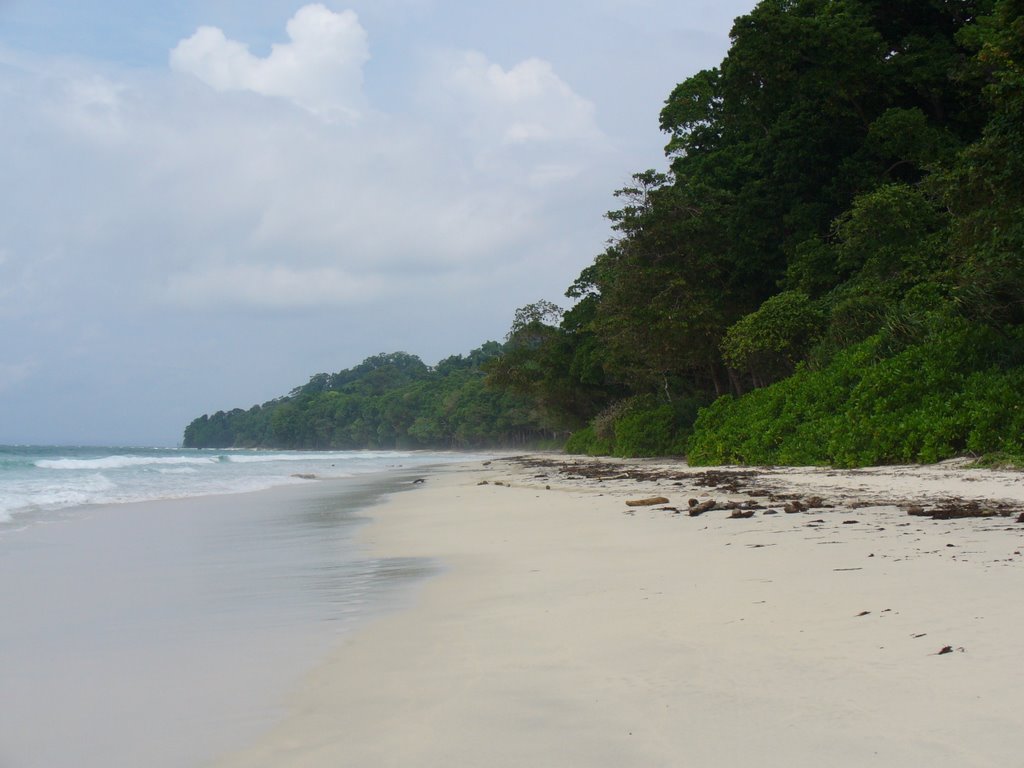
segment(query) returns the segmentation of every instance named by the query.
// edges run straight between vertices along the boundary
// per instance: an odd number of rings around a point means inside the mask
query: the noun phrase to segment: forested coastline
[[[185,429],[183,446],[199,448],[264,447],[311,450],[373,448],[377,449],[518,447],[559,446],[566,436],[547,430],[526,398],[486,387],[483,367],[502,352],[499,344],[491,341],[466,355],[453,355],[430,368],[414,355],[401,352],[371,356],[355,367],[331,374],[319,373],[287,395],[257,406],[200,416]]]
[[[570,434],[568,451],[619,456],[686,454],[692,463],[866,464],[937,460],[960,454],[1024,456],[1024,6],[1010,0],[880,2],[875,0],[767,0],[734,23],[729,52],[719,67],[692,75],[672,90],[659,117],[668,139],[665,169],[640,171],[616,196],[622,206],[608,214],[614,237],[567,291],[569,309],[544,300],[518,310],[505,344],[490,343],[457,364],[419,371],[381,397],[376,429],[360,429],[338,402],[351,394],[329,376],[257,410],[197,419],[186,432],[186,444],[278,445],[284,447],[529,444]],[[476,403],[476,410],[451,408],[433,391]],[[293,413],[302,413],[301,440],[285,429]],[[267,426],[218,432],[214,421]]]

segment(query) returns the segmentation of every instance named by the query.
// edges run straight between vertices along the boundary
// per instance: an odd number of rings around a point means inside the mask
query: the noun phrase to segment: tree
[[[763,303],[755,312],[744,317],[729,329],[722,344],[725,360],[731,367],[750,373],[754,387],[765,386],[794,372],[798,362],[804,359],[811,346],[821,332],[824,318],[823,313],[807,295],[798,292],[788,291],[776,295]]]

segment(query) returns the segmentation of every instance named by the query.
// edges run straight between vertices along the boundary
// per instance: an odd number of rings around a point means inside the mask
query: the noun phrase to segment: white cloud
[[[536,58],[527,59],[506,70],[489,60],[481,53],[469,51],[443,57],[426,87],[425,99],[439,100],[459,118],[465,132],[478,141],[511,145],[581,140],[598,142],[603,136],[596,123],[594,104],[579,95],[555,73],[549,62]]]
[[[190,37],[179,42],[170,54],[170,65],[175,70],[194,75],[219,91],[249,91],[263,95],[283,98],[317,115],[332,120],[357,118],[364,109],[362,68],[369,58],[367,36],[353,11],[334,12],[319,3],[300,8],[286,25],[290,43],[273,45],[270,54],[264,58],[254,56],[245,44],[227,38],[221,29],[207,26],[201,27]]]
[[[356,31],[363,51],[366,39],[354,15],[306,5],[288,24],[292,42],[259,59],[218,31],[201,31],[176,47],[171,61],[196,69],[213,88],[198,86],[190,79],[106,68],[102,77],[85,66],[40,74],[18,67],[0,73],[0,108],[21,118],[0,126],[0,146],[8,147],[7,162],[23,185],[0,193],[0,223],[12,253],[32,255],[33,270],[5,265],[11,297],[0,310],[9,314],[59,306],[85,313],[145,312],[149,300],[194,309],[315,307],[343,309],[390,294],[403,285],[420,296],[461,284],[500,282],[502,292],[535,294],[537,279],[549,280],[554,293],[602,243],[605,227],[600,215],[611,180],[580,181],[604,151],[589,102],[576,94],[546,63],[533,59],[505,70],[477,54],[456,55],[428,74],[433,93],[445,93],[447,101],[421,100],[393,116],[374,109],[343,129],[275,98],[228,99],[218,89],[270,89],[264,68],[284,73],[290,60],[310,61],[312,51],[336,50],[341,30]],[[82,110],[116,120],[124,140],[103,145],[104,152],[81,152],[80,130],[69,130],[68,116]],[[582,232],[594,246],[568,249],[566,242]],[[456,129],[466,121],[479,129],[478,139],[468,139]]]

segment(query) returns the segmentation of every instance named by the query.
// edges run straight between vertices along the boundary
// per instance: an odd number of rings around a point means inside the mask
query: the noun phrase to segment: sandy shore
[[[703,471],[657,462],[580,462],[539,456],[533,464],[503,460],[439,471],[420,487],[375,508],[364,541],[382,556],[438,558],[446,570],[422,586],[407,608],[357,630],[293,697],[289,717],[252,747],[219,763],[223,768],[267,766],[517,766],[1024,766],[1024,735],[1018,723],[1024,688],[1019,642],[1024,634],[1023,473],[968,470],[957,464],[853,471],[768,469]],[[690,498],[755,513],[739,520],[728,507],[690,516]],[[909,510],[984,515],[947,520],[907,514]],[[630,508],[625,501],[663,495],[669,503]]]

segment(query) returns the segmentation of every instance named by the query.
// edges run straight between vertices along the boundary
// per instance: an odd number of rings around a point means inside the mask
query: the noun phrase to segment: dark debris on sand
[[[569,480],[588,480],[598,482],[626,480],[638,483],[668,482],[678,486],[713,489],[725,493],[746,495],[752,499],[745,502],[703,501],[690,498],[687,511],[692,518],[713,510],[730,510],[732,518],[749,518],[745,511],[765,508],[753,500],[758,497],[780,506],[788,513],[805,513],[814,510],[837,508],[818,495],[797,493],[774,487],[763,487],[764,472],[753,469],[712,469],[701,471],[679,471],[664,467],[645,467],[608,460],[568,459],[532,455],[511,456],[504,461],[546,473],[535,477],[544,478],[554,474]],[[956,496],[926,501],[902,499],[850,499],[837,506],[846,511],[871,507],[895,506],[914,516],[928,517],[934,520],[947,520],[963,518],[1003,518],[1016,516],[1016,523],[1024,523],[1024,506],[1016,502],[989,500],[965,500]],[[778,514],[773,508],[763,514]],[[737,508],[744,510],[744,514],[734,514]],[[678,509],[673,507],[671,511],[678,514]]]
[[[507,459],[526,468],[552,470],[570,479],[585,479],[601,481],[618,480],[630,480],[638,482],[668,481],[699,487],[715,488],[724,492],[745,493],[752,495],[764,495],[760,492],[752,493],[751,487],[762,474],[755,470],[711,470],[700,472],[683,472],[660,468],[649,468],[630,466],[612,461],[598,461],[578,460],[567,462],[540,456],[518,456]]]
[[[958,497],[951,497],[935,501],[927,506],[920,504],[903,505],[909,515],[929,517],[935,520],[946,520],[962,518],[976,518],[1009,517],[1020,512],[1019,505],[1004,501],[989,501],[965,500]],[[1024,522],[1024,512],[1017,522]]]

